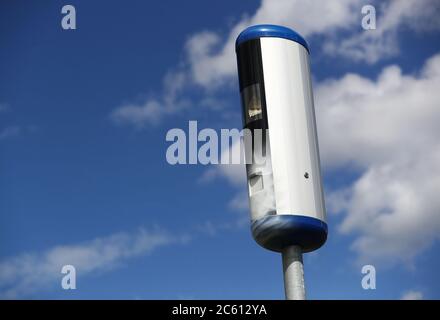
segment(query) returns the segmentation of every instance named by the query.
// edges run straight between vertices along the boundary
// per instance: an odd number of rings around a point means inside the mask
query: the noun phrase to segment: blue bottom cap
[[[263,247],[270,250],[280,252],[285,248],[289,246],[296,245],[300,246],[304,252],[309,252],[317,249],[323,245],[327,238],[328,229],[326,223],[318,219],[312,217],[296,215],[284,215],[269,215],[257,220],[253,221],[251,226],[252,234],[256,242]]]

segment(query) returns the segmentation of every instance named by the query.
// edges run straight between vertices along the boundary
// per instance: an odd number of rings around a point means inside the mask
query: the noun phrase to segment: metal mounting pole
[[[298,246],[290,246],[285,249],[282,253],[283,268],[284,276],[284,283],[286,300],[306,300],[305,292],[304,277],[304,273],[302,255],[302,249]]]

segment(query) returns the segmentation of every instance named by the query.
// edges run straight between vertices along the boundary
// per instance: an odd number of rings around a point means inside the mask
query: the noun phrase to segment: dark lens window
[[[252,84],[252,85],[245,87],[242,92],[242,100],[244,104],[245,116],[246,124],[256,120],[262,119],[262,108],[261,99],[260,88],[259,84]]]

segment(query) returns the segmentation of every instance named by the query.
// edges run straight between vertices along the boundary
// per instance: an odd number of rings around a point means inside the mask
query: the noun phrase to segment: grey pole
[[[304,277],[304,273],[302,255],[302,249],[298,246],[291,246],[284,249],[282,253],[285,292],[286,300],[306,300],[305,292]]]

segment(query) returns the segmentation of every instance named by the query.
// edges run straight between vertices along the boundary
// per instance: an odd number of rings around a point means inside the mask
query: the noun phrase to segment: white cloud
[[[248,194],[245,187],[242,188],[242,192],[239,192],[230,200],[229,205],[230,208],[236,211],[249,211],[249,203]]]
[[[163,83],[163,94],[158,98],[149,98],[140,103],[128,104],[124,104],[111,111],[110,118],[115,124],[122,125],[130,125],[137,129],[143,129],[149,125],[158,123],[163,117],[180,111],[188,106],[188,101],[179,96],[186,82],[186,74],[180,71],[173,72],[169,72],[164,78]]]
[[[361,175],[347,188],[335,191],[328,197],[329,210],[342,212],[344,217],[339,230],[344,233],[354,233],[357,237],[352,247],[359,255],[361,260],[369,262],[378,260],[392,262],[400,261],[407,262],[434,242],[440,233],[440,199],[437,194],[440,189],[440,130],[438,124],[440,120],[440,54],[427,61],[419,75],[403,75],[399,67],[391,66],[384,69],[376,81],[353,74],[349,74],[337,80],[331,80],[317,86],[316,92],[316,100],[322,161],[328,170],[340,170],[341,174],[348,166],[353,166],[361,170]]]
[[[244,162],[244,152],[242,152],[242,143],[238,140],[233,142],[229,149],[222,152],[220,156],[220,163],[227,163],[226,160],[229,156],[232,159],[241,159],[241,164],[222,164],[214,165],[206,170],[198,181],[203,183],[210,182],[218,178],[224,179],[234,187],[238,191],[228,204],[229,208],[240,213],[247,212],[249,208],[249,203],[247,191],[246,169]],[[243,225],[244,221],[248,222],[248,216],[241,215],[237,222],[239,225]]]
[[[115,123],[120,124],[128,124],[133,126],[138,129],[143,129],[147,125],[152,123],[156,123],[160,120],[164,113],[165,112],[161,110],[161,106],[159,102],[155,100],[148,100],[143,104],[133,104],[123,105],[114,110],[111,114],[111,118]]]
[[[235,39],[242,30],[251,25],[265,23],[280,24],[291,27],[306,36],[314,34],[327,33],[332,33],[339,29],[346,29],[355,22],[356,15],[351,14],[361,0],[343,0],[335,2],[316,0],[263,0],[258,10],[251,16],[246,15],[227,32],[226,38],[220,34],[205,30],[190,36],[185,45],[185,59],[179,64],[187,66],[176,71],[170,72],[164,78],[163,93],[159,99],[148,99],[142,103],[132,104],[125,104],[113,110],[110,116],[115,123],[131,125],[138,129],[142,129],[161,120],[164,116],[179,113],[188,106],[189,102],[182,98],[185,88],[200,87],[206,90],[206,97],[202,97],[201,106],[208,102],[217,100],[212,98],[212,92],[218,88],[233,83],[232,79],[236,76]]]
[[[323,52],[332,55],[340,55],[356,60],[366,61],[372,63],[399,52],[397,40],[398,32],[402,26],[415,30],[438,29],[440,25],[437,18],[440,8],[436,0],[412,0],[408,1],[392,0],[385,3],[379,2],[377,30],[365,32],[361,27],[361,9],[365,2],[361,0],[324,1],[320,0],[263,0],[253,15],[245,15],[225,33],[204,30],[189,37],[185,45],[184,60],[177,65],[183,66],[176,71],[170,72],[165,76],[162,96],[158,99],[149,99],[139,104],[128,104],[120,106],[110,114],[115,123],[132,125],[136,128],[141,129],[158,122],[166,115],[172,115],[180,112],[190,105],[183,97],[185,89],[199,87],[205,90],[204,101],[217,101],[211,98],[215,90],[236,83],[232,81],[236,76],[235,40],[239,33],[250,25],[261,24],[278,24],[292,28],[304,36],[309,38],[315,35],[322,36]],[[199,107],[205,103],[191,102]],[[346,38],[341,38],[341,30]]]
[[[312,0],[305,1],[301,0],[263,0],[259,8],[252,17],[246,16],[233,26],[225,39],[215,32],[203,31],[192,36],[186,44],[187,55],[190,63],[190,72],[192,80],[198,85],[208,90],[227,83],[231,78],[236,76],[235,40],[240,32],[249,26],[257,24],[278,24],[290,27],[305,36],[317,34],[332,34],[341,29],[347,29],[356,22],[357,14],[353,14],[359,6],[361,1],[357,0],[328,1]]]
[[[60,273],[63,265],[73,265],[76,269],[77,278],[82,277],[87,274],[94,273],[111,268],[129,258],[143,255],[151,252],[159,247],[176,243],[183,243],[187,241],[187,237],[180,237],[171,235],[164,231],[156,228],[150,231],[142,229],[135,233],[118,233],[102,238],[97,238],[86,243],[71,245],[61,245],[40,253],[28,253],[9,258],[0,262],[0,297],[7,298],[22,298],[44,290],[61,282],[62,274]]]
[[[226,159],[240,159],[240,164],[220,164],[218,167],[224,176],[232,183],[239,186],[244,184],[246,180],[246,170],[244,162],[244,152],[242,152],[242,140],[235,140],[231,146],[230,149],[226,150],[221,153],[221,163],[226,163],[230,162]]]
[[[242,152],[241,146],[242,142],[239,140],[234,140],[232,144],[229,149],[223,151],[220,155],[220,164],[214,166],[206,170],[202,176],[199,180],[201,182],[208,182],[213,180],[217,177],[222,177],[224,178],[233,185],[238,186],[244,186],[246,181],[246,170],[244,162],[244,152]],[[225,164],[229,162],[228,159],[240,159],[240,164]]]
[[[423,293],[419,291],[411,291],[413,290],[405,292],[402,296],[401,299],[402,300],[422,300],[423,298]]]
[[[365,61],[369,63],[375,63],[381,59],[393,56],[399,53],[399,47],[398,40],[399,32],[404,28],[415,31],[426,31],[430,29],[440,29],[440,23],[438,17],[440,13],[440,3],[436,0],[393,0],[385,2],[375,2],[377,18],[376,29],[366,31],[360,28],[360,22],[358,28],[354,28],[358,32],[354,32],[345,39],[328,39],[324,46],[324,51],[329,54],[338,54],[356,60]]]
[[[248,26],[258,24],[277,24],[289,27],[306,37],[311,37],[315,35],[323,35],[324,52],[333,55],[337,54],[356,60],[361,60],[373,63],[383,58],[391,56],[399,52],[397,37],[401,27],[406,27],[415,31],[440,28],[440,23],[438,17],[440,10],[439,2],[435,0],[411,0],[407,1],[393,0],[386,2],[377,2],[377,30],[366,31],[361,28],[362,15],[360,10],[366,2],[359,0],[326,1],[316,0],[264,0],[253,16],[245,16],[231,28],[226,38],[217,33],[205,31],[196,34],[190,38],[186,45],[188,59],[190,63],[190,73],[193,81],[208,90],[229,82],[229,78],[236,76],[235,40],[239,33]],[[341,38],[341,30],[348,34],[347,38]]]

